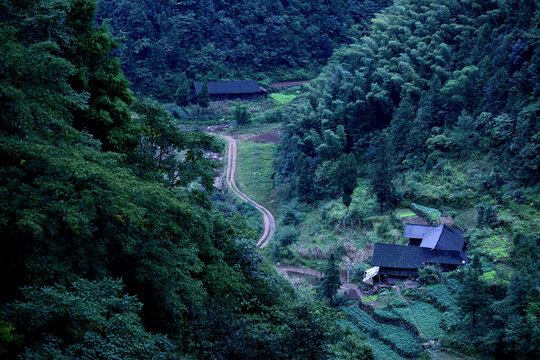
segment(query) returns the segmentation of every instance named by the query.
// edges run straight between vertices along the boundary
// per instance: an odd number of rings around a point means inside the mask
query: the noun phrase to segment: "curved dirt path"
[[[237,157],[237,146],[235,138],[225,135],[220,135],[227,139],[229,147],[228,152],[228,157],[226,173],[226,182],[229,188],[238,196],[242,199],[252,204],[263,214],[264,224],[264,231],[261,237],[257,242],[257,246],[263,248],[267,246],[270,238],[272,237],[275,231],[275,221],[273,216],[268,209],[267,209],[253,200],[245,194],[239,190],[235,182],[235,172]]]

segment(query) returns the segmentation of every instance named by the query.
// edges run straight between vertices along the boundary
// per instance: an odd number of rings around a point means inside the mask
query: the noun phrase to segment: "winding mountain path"
[[[267,246],[270,239],[273,235],[275,231],[275,221],[273,216],[268,209],[267,209],[253,200],[245,194],[239,190],[235,182],[235,172],[237,157],[237,146],[235,138],[225,135],[220,135],[228,140],[228,157],[226,173],[226,182],[229,188],[238,196],[242,199],[252,204],[263,214],[264,224],[264,231],[261,237],[257,242],[257,246],[263,248]]]

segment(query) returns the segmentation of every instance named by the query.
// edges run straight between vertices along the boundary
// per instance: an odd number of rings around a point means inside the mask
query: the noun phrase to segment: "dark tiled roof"
[[[441,250],[457,251],[461,251],[463,248],[465,240],[463,236],[463,232],[452,228],[445,225],[441,225],[425,233],[420,247],[425,247],[425,248]]]
[[[424,225],[412,224],[407,223],[405,226],[403,237],[408,238],[414,238],[421,239],[425,233],[435,228],[434,226]]]
[[[242,81],[221,81],[217,82],[209,81],[208,84],[208,90],[210,95],[217,94],[245,94],[266,92],[266,90],[262,89],[255,80],[244,80]],[[203,82],[199,82],[195,81],[193,85],[197,94],[201,91]]]
[[[371,264],[375,266],[406,269],[415,269],[421,267],[425,264],[437,264],[458,265],[463,263],[463,261],[468,261],[467,257],[459,251],[442,251],[414,246],[406,246],[376,243],[374,249]]]
[[[405,224],[405,227],[403,236],[407,238],[418,238],[422,239],[420,246],[431,249],[457,251],[461,251],[466,241],[463,236],[464,233],[456,229],[454,229],[446,225],[441,225],[437,227],[431,226],[411,224]]]

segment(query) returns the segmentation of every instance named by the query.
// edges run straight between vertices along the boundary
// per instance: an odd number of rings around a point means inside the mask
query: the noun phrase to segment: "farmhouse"
[[[415,224],[406,224],[403,237],[409,238],[409,246],[375,243],[371,262],[373,267],[367,271],[363,281],[369,284],[380,283],[387,283],[391,284],[404,279],[418,277],[418,269],[426,265],[440,265],[444,272],[456,269],[460,265],[464,264],[469,260],[464,253],[467,243],[463,236],[463,232],[445,225],[435,227]]]
[[[207,82],[210,101],[226,101],[239,99],[242,100],[258,100],[267,96],[267,91],[259,86],[258,82],[254,80],[244,80],[242,81],[211,81]],[[190,102],[197,102],[197,97],[201,90],[204,82],[198,82],[196,81],[192,83],[190,95]]]

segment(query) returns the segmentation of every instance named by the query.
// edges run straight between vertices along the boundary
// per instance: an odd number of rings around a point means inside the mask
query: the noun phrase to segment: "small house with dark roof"
[[[440,265],[443,271],[450,271],[467,262],[468,258],[463,252],[466,242],[461,231],[452,228],[446,225],[436,226],[438,227],[412,224],[405,224],[404,236],[410,239],[409,246],[375,243],[371,263],[373,267],[364,281],[371,284],[375,282],[392,284],[406,278],[413,278],[418,276],[418,269],[426,265]]]
[[[211,81],[207,82],[210,101],[226,101],[239,99],[242,100],[258,100],[267,96],[267,91],[260,86],[256,80],[244,80],[242,81]],[[203,85],[203,82],[196,81],[192,83],[190,95],[190,102],[197,102],[197,97],[201,90]]]
[[[444,224],[436,227],[435,226],[431,226],[412,224],[405,224],[405,227],[403,237],[409,238],[409,245],[439,250],[463,251],[465,249],[467,242],[462,231],[452,228]]]

